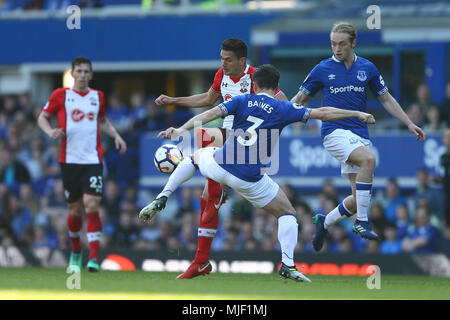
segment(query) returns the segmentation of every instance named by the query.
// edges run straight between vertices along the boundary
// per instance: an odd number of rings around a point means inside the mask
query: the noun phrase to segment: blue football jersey
[[[389,91],[382,77],[374,64],[368,60],[355,55],[355,60],[349,69],[333,55],[332,57],[324,60],[314,67],[301,85],[299,90],[308,95],[313,96],[317,91],[321,89],[323,94],[323,106],[329,106],[349,110],[366,111],[367,93],[369,87],[375,96],[380,96]],[[323,138],[336,129],[340,128],[349,130],[364,138],[369,139],[367,124],[356,118],[350,118],[337,121],[324,121],[322,124],[321,134]]]
[[[222,147],[215,152],[214,157],[217,163],[223,168],[235,176],[245,181],[256,182],[262,178],[262,168],[269,166],[273,148],[275,147],[282,130],[288,124],[299,121],[306,122],[309,118],[311,109],[288,101],[280,101],[275,99],[269,95],[261,93],[259,94],[247,94],[237,96],[219,105],[224,115],[234,115],[233,126],[228,138]]]

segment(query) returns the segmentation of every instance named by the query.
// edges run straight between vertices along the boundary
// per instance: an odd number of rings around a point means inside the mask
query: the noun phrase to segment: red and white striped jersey
[[[59,88],[53,92],[43,109],[44,114],[48,116],[56,114],[60,126],[64,131],[65,135],[62,139],[61,145],[60,158],[60,163],[89,164],[97,164],[102,163],[103,155],[99,125],[100,118],[106,116],[105,100],[103,92],[89,88],[87,92],[78,92],[71,88]]]
[[[243,73],[240,77],[236,78],[223,74],[223,68],[221,68],[216,72],[213,83],[211,88],[217,92],[220,92],[222,96],[224,101],[226,101],[236,96],[244,94],[254,94],[253,74],[256,68],[249,65],[247,65]],[[233,115],[229,115],[224,118],[223,124],[223,128],[232,129],[234,116]],[[280,91],[281,92],[279,88],[276,92],[276,96]]]

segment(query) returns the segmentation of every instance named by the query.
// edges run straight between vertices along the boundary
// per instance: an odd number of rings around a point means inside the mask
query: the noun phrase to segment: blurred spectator
[[[184,223],[181,225],[181,229],[179,233],[178,240],[179,238],[179,246],[183,247],[183,248],[188,250],[193,251],[197,249],[196,228],[193,223],[194,222],[190,222],[188,223]],[[185,215],[187,217],[193,217],[193,213],[191,212],[186,212]],[[186,218],[184,221],[186,222]]]
[[[149,131],[154,131],[163,130],[169,127],[169,125],[167,122],[167,116],[164,109],[158,108],[154,103],[154,99],[149,99],[146,104],[146,116],[139,121],[135,122],[134,127],[136,130]]]
[[[421,107],[417,104],[413,104],[407,109],[406,113],[413,123],[422,128],[425,122],[424,110],[420,108]],[[400,129],[405,130],[406,130],[406,126],[402,123],[400,123]]]
[[[396,211],[396,219],[395,224],[397,231],[397,238],[402,239],[406,236],[409,229],[411,225],[409,210],[406,204],[401,204],[397,206]]]
[[[60,148],[58,144],[53,143],[49,146],[48,146],[46,151],[43,156],[44,160],[45,160],[44,173],[47,178],[55,178],[59,177],[61,173],[60,171],[59,156]]]
[[[103,7],[102,1],[100,0],[78,0],[78,1],[76,4],[81,8],[99,8]]]
[[[445,201],[444,206],[444,217],[447,229],[450,231],[450,129],[445,129],[442,136],[442,140],[445,146],[445,153],[441,157],[440,162],[443,173],[441,178],[443,183],[444,191],[444,197]],[[450,235],[450,232],[447,234]]]
[[[422,168],[416,171],[416,176],[417,184],[416,193],[414,197],[414,200],[416,207],[421,198],[426,198],[430,207],[431,211],[437,215],[440,219],[442,217],[443,209],[442,211],[443,205],[443,196],[441,191],[435,188],[430,185],[431,177],[428,172],[427,168]]]
[[[313,223],[309,221],[300,224],[299,239],[299,244],[298,242],[299,249],[303,252],[310,252],[315,253],[315,251],[313,247],[312,246],[311,240],[313,237],[315,231],[315,227]],[[327,241],[325,241],[322,251],[327,251]]]
[[[131,202],[125,202],[121,207],[121,211],[116,231],[113,236],[112,242],[115,247],[124,248],[129,248],[133,246],[138,240],[140,231],[138,227],[137,222],[136,215],[137,209],[136,205]]]
[[[402,252],[402,242],[397,236],[397,229],[395,225],[394,224],[390,224],[385,228],[384,233],[384,239],[381,243],[380,248],[380,253],[387,254],[397,254]]]
[[[25,184],[25,183],[20,186],[19,197],[20,195],[20,202],[28,208],[33,216],[35,216],[40,210],[40,205],[39,200],[34,193],[32,189],[30,184]]]
[[[328,251],[334,253],[347,253],[352,251],[353,247],[352,241],[350,237],[348,235],[344,227],[338,224],[335,224],[332,229],[331,227],[328,231],[330,238],[331,243],[328,248]]]
[[[41,10],[43,7],[44,0],[29,0],[27,4],[24,7],[25,10]]]
[[[44,9],[47,10],[53,10],[51,11],[58,10],[63,10],[65,11],[69,6],[74,4],[74,1],[72,0],[46,0],[44,4]]]
[[[51,208],[65,208],[67,207],[66,202],[64,189],[62,180],[61,179],[57,179],[53,181],[53,186],[52,191],[48,198],[47,206]]]
[[[418,253],[432,253],[436,251],[440,234],[438,229],[430,223],[431,215],[427,207],[423,206],[419,206],[416,210],[416,215],[415,220],[414,227],[409,230],[407,234],[402,243],[402,247],[405,252]]]
[[[251,204],[245,199],[240,195],[236,193],[236,198],[232,206],[232,211],[233,219],[236,221],[244,222],[248,221],[252,221],[253,215],[253,208]]]
[[[386,229],[387,222],[386,218],[385,218],[383,206],[379,203],[375,203],[371,205],[369,213],[369,218],[372,224],[375,233],[376,232],[382,239],[384,232],[385,227]]]
[[[223,250],[230,250],[239,251],[243,249],[243,243],[240,241],[239,236],[239,229],[235,227],[231,227],[227,229],[226,234],[226,238],[224,243],[222,247]]]
[[[446,85],[446,91],[445,89],[446,96],[445,100],[440,107],[440,118],[443,123],[446,127],[450,128],[450,83],[449,81]]]
[[[117,181],[112,180],[108,180],[105,184],[104,195],[102,199],[103,206],[104,206],[109,219],[116,224],[118,224],[120,215],[121,205],[120,207],[121,202],[120,191]]]
[[[442,131],[446,126],[443,122],[441,122],[440,116],[440,112],[438,107],[434,105],[431,105],[425,112],[425,123],[423,127],[423,130],[428,133],[437,133]]]
[[[45,164],[44,160],[43,153],[40,147],[36,146],[38,147],[34,147],[31,151],[31,157],[24,161],[24,164],[28,170],[30,174],[30,178],[32,182],[41,180],[44,176],[45,170]]]
[[[45,227],[40,225],[36,225],[33,230],[33,243],[32,241],[31,247],[34,249],[44,248],[53,249],[57,248],[58,244],[58,240],[55,236],[48,234]]]
[[[130,99],[130,115],[134,123],[141,121],[146,117],[147,113],[146,106],[144,102],[144,93],[139,91],[132,93]]]
[[[14,155],[8,147],[5,147],[1,152],[1,167],[2,169],[0,173],[0,181],[11,187],[18,183],[30,183],[30,175],[27,168],[19,161],[14,159]]]
[[[12,10],[13,8],[11,0],[0,0],[0,13],[2,12],[6,12]]]
[[[31,212],[26,207],[22,205],[18,198],[13,194],[11,194],[10,201],[10,207],[12,218],[11,225],[15,236],[21,243],[30,245],[33,240],[32,229],[33,231],[33,218]]]
[[[328,179],[324,181],[324,182],[321,189],[321,192],[329,198],[334,200],[335,202],[339,202],[338,196],[338,192],[332,181],[333,180]]]
[[[140,230],[139,237],[134,246],[134,248],[138,249],[151,250],[156,250],[161,248],[162,236],[162,223],[160,224],[157,215],[155,217],[144,224]]]
[[[174,112],[170,113],[169,120],[170,118],[169,126],[176,127],[176,128],[181,126],[191,118],[194,116],[190,108],[176,106]]]
[[[385,208],[385,215],[386,219],[390,222],[395,222],[396,216],[396,210],[397,206],[402,204],[406,204],[406,199],[400,195],[400,189],[397,182],[396,178],[390,178],[387,183],[385,190],[386,201]]]
[[[259,245],[257,241],[254,236],[254,233],[253,224],[249,222],[246,222],[241,225],[241,229],[240,232],[242,236],[242,241],[244,244],[244,250],[254,250],[258,249]]]
[[[119,95],[113,91],[108,97],[107,113],[110,121],[117,130],[122,133],[127,133],[131,128],[132,122],[129,116],[128,112],[128,108],[123,103],[120,99]]]

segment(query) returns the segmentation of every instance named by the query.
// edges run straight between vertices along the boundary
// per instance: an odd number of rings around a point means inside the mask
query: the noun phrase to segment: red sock
[[[77,252],[81,252],[82,248],[80,237],[80,231],[82,227],[82,221],[83,223],[82,217],[74,217],[69,213],[68,217],[67,222],[69,233],[71,240],[72,251]]]
[[[198,247],[194,261],[194,263],[202,263],[207,261],[210,257],[210,253],[212,242],[217,232],[218,222],[218,210],[215,206],[220,199],[221,198],[217,199],[217,194],[221,194],[221,190],[220,184],[212,180],[208,179],[208,196],[209,198],[207,202],[201,197],[201,205],[203,201],[204,206],[205,205],[204,209],[201,213],[201,216],[198,231]],[[220,192],[216,192],[219,190]]]
[[[98,255],[100,244],[101,237],[102,233],[102,225],[98,211],[92,212],[86,214],[88,222],[87,223],[87,236],[90,248],[89,259],[94,258],[98,259]]]
[[[208,223],[204,223],[200,222],[198,230],[198,247],[194,261],[194,263],[201,263],[205,262],[209,259],[212,242],[217,232],[218,223],[218,219],[214,219],[214,220]],[[216,210],[214,206],[213,201],[208,201],[205,210],[206,213],[209,210]]]

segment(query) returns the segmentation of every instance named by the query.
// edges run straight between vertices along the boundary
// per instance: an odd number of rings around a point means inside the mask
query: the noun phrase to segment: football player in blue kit
[[[425,133],[409,119],[398,103],[390,94],[382,77],[374,64],[368,60],[356,55],[354,51],[356,43],[356,30],[350,23],[342,22],[334,25],[330,33],[330,37],[333,56],[322,61],[313,68],[300,87],[299,91],[290,101],[305,105],[310,97],[321,89],[323,94],[323,105],[350,110],[366,111],[367,91],[369,88],[389,113],[400,121],[416,136],[417,140],[425,141]],[[351,230],[369,240],[379,240],[378,235],[372,230],[368,217],[368,211],[370,204],[374,171],[376,166],[376,157],[371,150],[372,146],[369,136],[367,124],[356,118],[350,118],[333,122],[323,121],[321,131],[324,148],[342,164],[341,169],[342,176],[349,178],[353,194],[348,197],[326,216],[318,214],[314,218],[316,229],[312,244],[316,251],[321,251],[328,227],[356,213],[356,220]]]
[[[209,147],[197,150],[191,157],[186,157],[177,167],[170,177],[162,192],[151,203],[141,210],[139,217],[146,222],[165,207],[167,199],[180,185],[188,180],[199,170],[203,176],[215,180],[226,188],[231,188],[257,207],[262,208],[276,217],[278,221],[278,234],[282,255],[282,263],[279,272],[282,277],[298,281],[310,281],[294,267],[294,251],[298,238],[298,224],[295,210],[283,191],[265,172],[269,165],[269,159],[274,160],[272,152],[281,131],[286,125],[298,121],[306,122],[310,118],[331,121],[354,117],[366,123],[375,123],[374,117],[370,114],[354,110],[346,110],[328,107],[310,109],[289,101],[280,101],[273,98],[277,89],[280,75],[276,68],[270,65],[262,65],[254,73],[255,94],[248,94],[237,96],[191,119],[178,129],[169,128],[159,133],[159,137],[174,139],[200,123],[204,124],[215,119],[229,115],[234,115],[233,127],[223,147]]]

